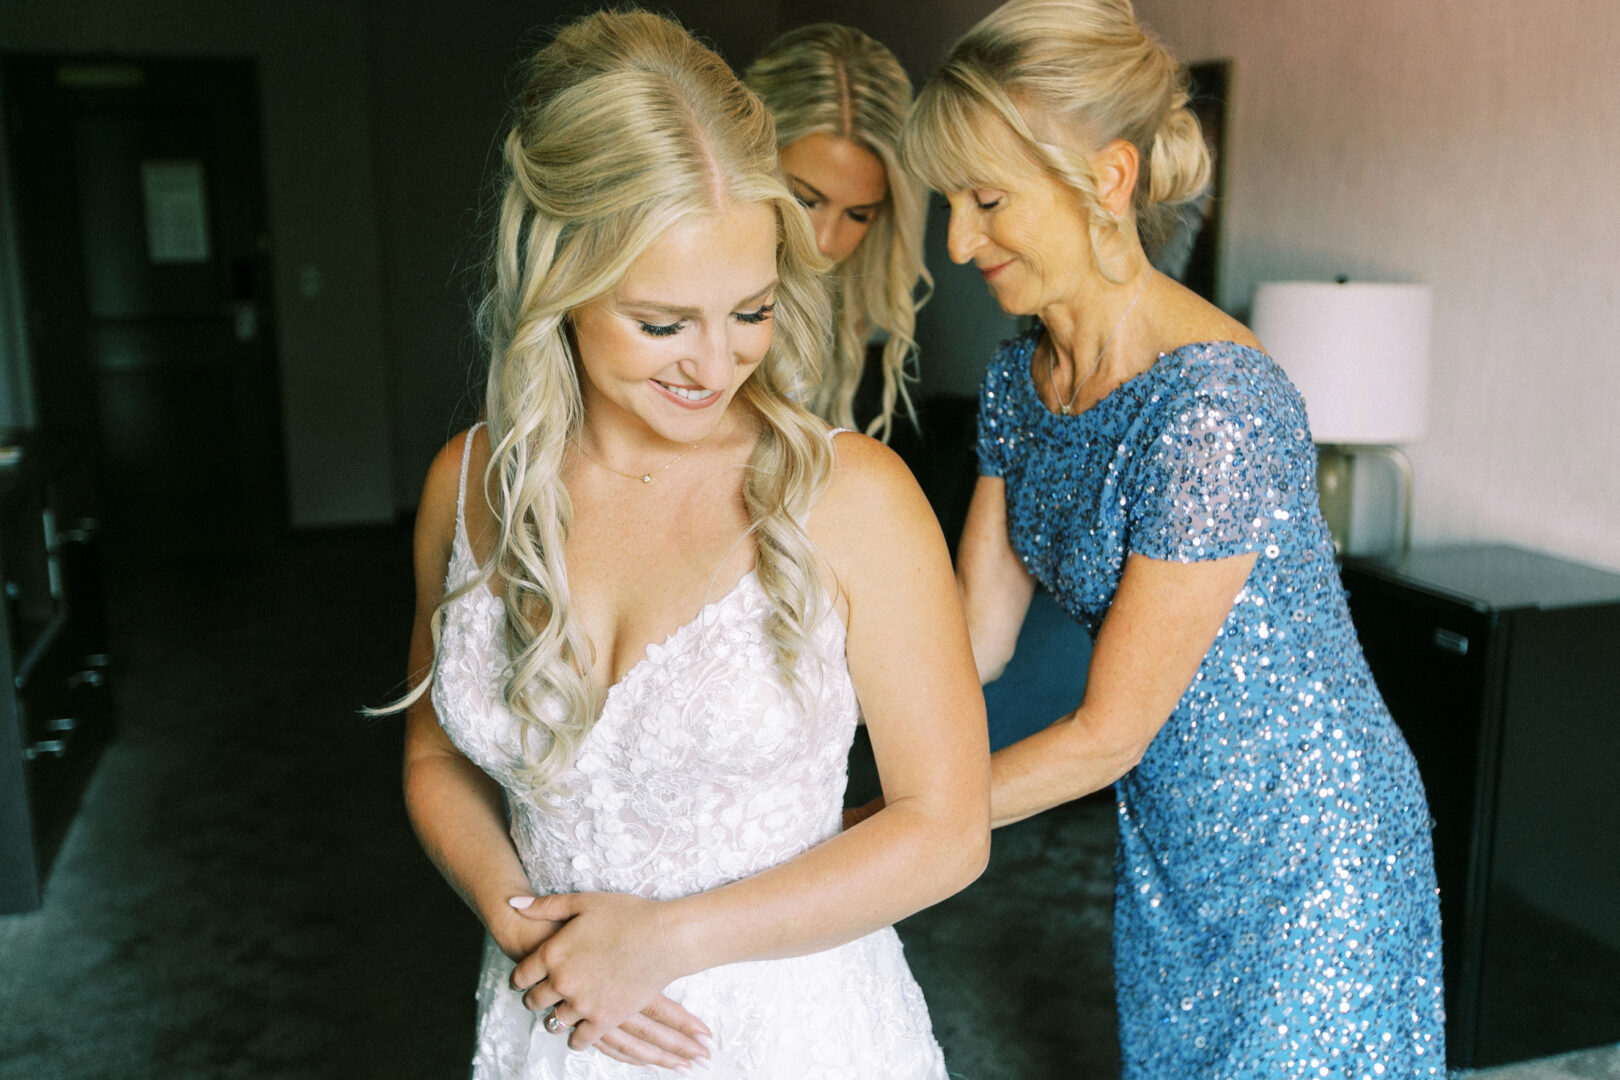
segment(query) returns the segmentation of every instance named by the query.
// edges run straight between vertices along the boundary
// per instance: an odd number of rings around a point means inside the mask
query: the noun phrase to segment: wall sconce
[[[1402,477],[1399,541],[1402,555],[1410,548],[1412,505],[1412,472],[1409,460],[1395,444],[1414,441],[1424,434],[1427,416],[1429,350],[1432,321],[1432,291],[1426,285],[1354,282],[1268,282],[1258,285],[1251,314],[1254,332],[1304,396],[1314,442],[1318,445],[1318,484],[1321,507],[1339,553],[1344,554],[1350,534],[1355,457],[1372,453],[1392,461]]]

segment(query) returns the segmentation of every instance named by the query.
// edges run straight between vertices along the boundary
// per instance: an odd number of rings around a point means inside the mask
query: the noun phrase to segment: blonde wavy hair
[[[1124,231],[1132,217],[1144,245],[1151,251],[1163,242],[1175,217],[1175,206],[1200,197],[1211,180],[1211,159],[1195,116],[1188,110],[1188,72],[1138,23],[1130,0],[1008,0],[957,41],[943,69],[922,89],[905,127],[901,158],[927,185],[947,193],[997,185],[996,170],[1010,164],[1004,133],[1013,134],[1017,153],[1077,191],[1088,213],[1095,261],[1105,231]],[[1136,146],[1141,163],[1130,215],[1113,214],[1100,204],[1088,154],[1118,138]]]
[[[485,410],[492,451],[485,479],[500,526],[493,556],[474,580],[450,593],[432,617],[435,666],[445,605],[495,578],[506,601],[504,701],[522,723],[525,781],[538,798],[556,786],[600,709],[602,692],[590,677],[593,646],[572,610],[564,552],[573,514],[562,467],[584,419],[581,392],[567,321],[570,312],[614,289],[636,258],[671,225],[731,204],[769,204],[779,222],[773,344],[731,404],[757,416],[760,434],[743,481],[759,581],[772,606],[765,625],[785,681],[799,690],[798,661],[825,599],[811,542],[800,525],[831,474],[832,455],[823,424],[794,402],[819,381],[819,358],[829,346],[830,313],[820,274],[825,268],[806,217],[777,172],[774,132],[769,113],[720,58],[667,18],[630,10],[592,14],[567,25],[531,59],[504,147],[505,182],[491,263],[493,282],[480,309],[480,325],[490,345]]]
[[[876,329],[888,334],[881,353],[882,383],[881,412],[868,425],[865,432],[887,441],[897,405],[915,418],[906,385],[916,356],[915,315],[933,285],[922,259],[926,204],[923,188],[900,164],[899,145],[913,90],[904,70],[887,47],[860,31],[844,25],[825,23],[800,27],[777,38],[744,72],[744,81],[760,96],[775,119],[778,147],[784,149],[810,135],[824,132],[868,149],[884,164],[889,193],[855,252],[833,270],[835,345],[825,376],[809,400],[813,411],[837,426],[854,428],[853,402],[865,367],[867,337]]]

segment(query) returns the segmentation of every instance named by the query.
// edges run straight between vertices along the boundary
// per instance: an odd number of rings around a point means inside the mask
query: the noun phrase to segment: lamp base
[[[1344,446],[1325,444],[1317,446],[1318,454],[1317,483],[1321,513],[1329,529],[1336,557],[1341,557],[1347,552],[1353,499],[1354,451]]]
[[[1410,549],[1413,478],[1410,462],[1399,448],[1385,445],[1356,447],[1330,444],[1318,445],[1317,480],[1320,510],[1329,530],[1336,556],[1343,557],[1348,551],[1354,497],[1353,484],[1356,457],[1363,452],[1388,459],[1401,476],[1401,502],[1395,555],[1404,556]]]

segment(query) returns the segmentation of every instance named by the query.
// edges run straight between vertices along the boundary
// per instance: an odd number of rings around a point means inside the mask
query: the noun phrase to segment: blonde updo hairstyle
[[[1000,133],[1010,131],[1024,156],[1076,191],[1088,213],[1094,257],[1099,271],[1113,278],[1098,256],[1108,231],[1123,233],[1133,220],[1144,246],[1151,252],[1165,240],[1179,204],[1198,198],[1210,184],[1211,159],[1195,116],[1188,110],[1188,72],[1137,21],[1130,0],[1008,0],[959,39],[941,72],[922,90],[906,126],[902,156],[909,168],[933,189],[950,192],[997,186],[995,170],[1007,157]],[[1129,214],[1114,214],[1101,204],[1087,155],[1119,138],[1135,145],[1141,162]]]
[[[884,164],[889,194],[854,253],[833,270],[835,345],[823,379],[810,398],[812,411],[840,427],[854,428],[853,402],[866,362],[866,338],[875,329],[888,334],[881,353],[882,381],[881,412],[865,431],[887,441],[897,404],[910,411],[907,367],[916,355],[915,314],[932,282],[922,260],[926,203],[922,187],[900,164],[899,149],[904,120],[912,98],[911,82],[890,50],[866,34],[848,26],[826,23],[800,27],[777,38],[747,69],[743,79],[760,96],[775,119],[778,147],[783,150],[811,134],[826,133],[867,149]],[[918,281],[924,282],[924,296],[917,297]]]
[[[500,527],[493,556],[473,581],[449,594],[444,604],[494,579],[505,602],[505,702],[522,723],[526,781],[539,798],[556,785],[600,709],[602,693],[590,676],[593,646],[572,610],[564,553],[573,512],[562,469],[581,427],[583,408],[569,313],[615,288],[636,258],[670,226],[728,205],[765,203],[778,221],[778,273],[772,346],[731,404],[757,417],[760,435],[744,479],[744,496],[757,549],[755,574],[772,607],[766,624],[784,680],[797,689],[797,663],[824,596],[809,540],[800,525],[831,473],[831,451],[821,423],[794,402],[819,381],[818,359],[827,349],[828,302],[819,275],[825,268],[808,221],[778,174],[771,116],[721,59],[668,19],[638,11],[591,14],[566,26],[532,58],[504,146],[505,180],[492,260],[493,282],[479,313],[490,350],[485,409],[492,452],[485,480]],[[436,656],[443,604],[432,621]]]

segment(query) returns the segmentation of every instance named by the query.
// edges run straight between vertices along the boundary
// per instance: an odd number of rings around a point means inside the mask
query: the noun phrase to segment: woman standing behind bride
[[[406,803],[425,849],[487,927],[475,1078],[644,1076],[636,1061],[681,1066],[684,1041],[638,1015],[666,992],[712,1028],[712,1076],[750,1077],[944,1077],[924,1005],[889,924],[971,882],[987,856],[987,767],[982,702],[943,539],[904,465],[860,434],[836,435],[796,404],[815,383],[828,318],[811,227],[778,176],[770,116],[718,58],[664,18],[636,12],[591,15],[567,27],[533,59],[504,152],[508,176],[485,315],[492,349],[484,424],[452,440],[432,465],[416,526],[417,611],[410,663],[420,683],[407,715]],[[883,784],[886,808],[852,830],[839,832],[845,759],[859,710],[866,715]]]
[[[899,162],[899,144],[913,92],[905,71],[887,47],[854,27],[824,22],[793,29],[774,40],[744,72],[745,83],[758,94],[774,118],[782,172],[811,219],[819,252],[835,264],[829,275],[833,300],[834,344],[809,404],[813,411],[835,425],[860,429],[889,443],[895,411],[912,412],[906,385],[917,350],[914,335],[919,283],[925,299],[932,281],[924,265],[923,238],[926,208],[924,190]],[[867,344],[873,335],[882,335],[882,344]],[[869,357],[876,360],[876,372],[867,371]]]

